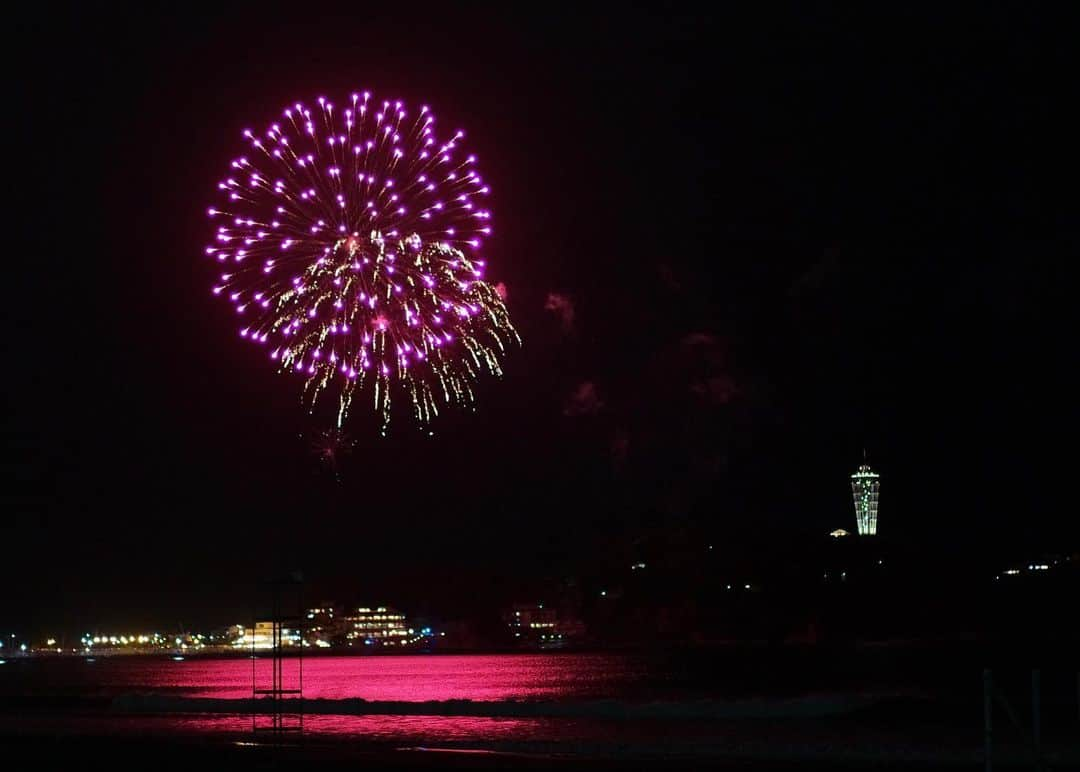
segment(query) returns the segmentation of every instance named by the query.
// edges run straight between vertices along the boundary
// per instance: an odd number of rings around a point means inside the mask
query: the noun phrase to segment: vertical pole
[[[1036,766],[1041,769],[1042,765],[1041,760],[1041,702],[1040,698],[1041,676],[1039,669],[1033,669],[1031,675],[1031,686],[1032,690],[1031,694],[1032,704],[1032,732],[1034,749],[1036,757]]]
[[[985,772],[992,772],[992,677],[991,670],[987,668],[983,671],[984,711],[984,744]]]
[[[304,714],[303,674],[304,652],[305,636],[307,628],[302,579],[302,575],[297,585],[297,615],[299,631],[299,661],[298,665],[299,671],[298,677],[299,681],[298,687],[299,691],[298,697],[299,701],[299,724],[301,736],[303,732]]]
[[[274,712],[273,721],[275,740],[280,729],[280,670],[279,666],[280,662],[279,640],[280,632],[280,605],[278,595],[278,587],[276,581],[272,586],[272,614],[272,681]]]
[[[251,639],[251,655],[252,677],[252,728],[253,734],[256,730],[257,716],[258,707],[256,690],[257,686],[255,647],[254,642],[255,636],[257,612],[253,605],[252,612]]]
[[[282,635],[282,624],[281,620],[282,616],[280,602],[277,597],[278,588],[275,585],[275,599],[278,604],[276,614],[277,622],[275,626],[275,658],[276,672],[275,694],[277,709],[277,719],[278,729],[280,730],[282,723],[283,706],[282,702],[283,696],[281,693],[283,687],[281,651]]]

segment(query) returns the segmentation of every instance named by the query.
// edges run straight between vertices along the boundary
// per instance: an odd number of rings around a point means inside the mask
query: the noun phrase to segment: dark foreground
[[[886,751],[874,759],[848,759],[830,756],[801,758],[749,758],[737,755],[712,757],[636,755],[624,757],[454,750],[423,748],[399,748],[302,741],[281,745],[253,742],[249,739],[227,742],[186,739],[144,737],[123,739],[97,736],[64,737],[24,735],[0,737],[6,760],[31,762],[36,770],[93,764],[94,768],[171,770],[210,769],[251,770],[292,768],[329,770],[378,769],[436,769],[459,770],[524,769],[597,770],[702,770],[943,770],[984,769],[982,760],[938,762],[891,757]],[[1032,761],[1014,757],[995,761],[994,769],[1033,769]],[[1050,761],[1046,769],[1080,769],[1080,759]]]
[[[409,721],[427,722],[431,717],[376,716],[357,719],[371,726],[394,725],[393,733],[335,736],[318,732],[320,717],[311,716],[314,731],[285,735],[279,740],[265,733],[253,734],[247,715],[221,716],[228,726],[213,733],[192,734],[181,725],[186,721],[204,722],[205,717],[169,715],[118,716],[79,712],[58,717],[53,711],[17,710],[9,700],[0,712],[0,743],[5,759],[31,759],[38,770],[104,764],[113,769],[231,769],[317,768],[326,770],[367,768],[501,769],[505,768],[586,770],[645,769],[672,770],[710,769],[737,770],[984,770],[982,725],[973,717],[920,703],[906,702],[883,705],[827,718],[637,721],[595,721],[582,726],[578,720],[561,721],[555,734],[513,724],[513,733],[500,739],[448,735],[440,740],[411,734]],[[1045,769],[1080,769],[1080,722],[1061,714],[1042,728],[1042,756]],[[1003,720],[995,726],[994,769],[1036,769],[1029,736]],[[497,723],[509,719],[485,719],[498,736]]]

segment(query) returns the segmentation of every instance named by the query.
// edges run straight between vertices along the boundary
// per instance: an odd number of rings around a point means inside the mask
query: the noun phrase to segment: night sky
[[[531,592],[549,578],[602,572],[628,554],[678,537],[715,540],[720,561],[854,524],[848,479],[863,454],[882,475],[881,532],[967,556],[1023,558],[1026,550],[1075,548],[1079,534],[1070,487],[1072,389],[1064,378],[1075,353],[1066,265],[1077,254],[1075,52],[1070,25],[1042,10],[919,15],[905,8],[705,16],[533,6],[527,10],[366,11],[258,3],[223,12],[51,10],[8,20],[5,169],[3,484],[0,489],[0,626],[224,624],[248,607],[252,581],[273,569],[275,544],[327,594],[453,615]],[[302,406],[298,385],[237,337],[231,309],[208,292],[216,272],[201,252],[213,230],[204,212],[246,126],[269,123],[287,103],[359,90],[433,106],[443,126],[461,125],[494,191],[490,278],[504,282],[524,347],[508,356],[505,379],[482,382],[476,412],[453,411],[428,435],[402,419],[381,439],[375,417],[358,408],[348,429],[356,444],[335,481],[310,453],[311,436],[331,420]]]

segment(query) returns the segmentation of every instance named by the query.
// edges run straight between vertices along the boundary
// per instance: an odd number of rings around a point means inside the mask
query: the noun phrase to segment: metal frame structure
[[[258,666],[259,654],[256,648],[257,608],[253,610],[251,652],[252,674],[252,733],[270,733],[277,742],[288,732],[302,733],[304,723],[303,700],[303,650],[305,618],[303,604],[302,579],[297,573],[289,577],[266,581],[270,596],[271,645],[270,650],[270,676],[268,684],[264,673],[260,679]],[[290,629],[295,630],[300,639],[294,656],[285,654],[286,631]],[[296,662],[295,679],[288,679],[284,662],[288,659]],[[295,611],[286,614],[286,607],[295,604]],[[260,722],[260,717],[269,715],[269,723]],[[269,700],[269,710],[264,709]]]

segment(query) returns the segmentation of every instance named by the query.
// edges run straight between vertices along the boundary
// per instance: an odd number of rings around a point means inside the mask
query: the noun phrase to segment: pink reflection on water
[[[304,734],[346,738],[362,738],[367,742],[420,743],[435,741],[479,743],[536,736],[556,736],[560,722],[550,719],[423,716],[355,716],[321,715],[304,717]],[[244,738],[251,737],[251,717],[243,714],[208,715],[202,714],[178,714],[166,716],[119,715],[115,716],[39,716],[21,717],[14,724],[11,717],[0,717],[0,730],[16,730],[25,734],[112,735],[166,736],[173,735],[232,735]]]
[[[310,699],[355,699],[414,702],[452,700],[492,701],[513,700],[551,700],[610,696],[633,675],[624,660],[616,668],[608,655],[453,655],[409,656],[310,657],[304,660],[304,697]],[[252,661],[246,658],[224,659],[191,659],[181,662],[154,660],[115,662],[101,660],[86,667],[86,677],[99,677],[101,692],[114,694],[132,691],[225,699],[251,698]],[[270,659],[257,659],[256,676],[261,684],[270,680]],[[298,661],[290,658],[283,663],[286,684],[296,681]]]
[[[544,726],[559,723],[551,719],[533,719],[445,716],[366,716],[318,715],[304,717],[304,733],[334,736],[359,737],[372,742],[429,742],[434,739],[450,742],[463,742],[493,741],[550,734]],[[205,733],[238,733],[250,731],[251,724],[249,716],[209,716],[201,715],[170,718],[167,725],[170,731]]]
[[[640,747],[670,751],[681,746],[692,749],[704,742],[715,743],[725,734],[712,722],[618,721],[597,719],[406,716],[347,716],[328,715],[304,717],[304,736],[326,742],[363,743],[364,747],[414,748],[430,747],[567,753],[591,747],[619,751]],[[269,742],[268,738],[252,736],[250,716],[240,714],[220,715],[179,714],[166,716],[33,716],[17,718],[0,716],[0,731],[16,731],[22,735],[67,736],[155,737],[200,736],[231,742]],[[772,725],[766,725],[764,734],[772,738]],[[745,737],[745,729],[736,736]]]

